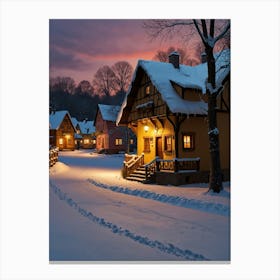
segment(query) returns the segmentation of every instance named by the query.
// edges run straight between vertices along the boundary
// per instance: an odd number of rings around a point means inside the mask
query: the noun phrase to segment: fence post
[[[127,169],[125,161],[123,164],[123,177],[126,178],[127,176]]]
[[[178,171],[178,162],[176,158],[174,160],[174,172],[177,173]]]
[[[160,161],[158,157],[156,157],[156,172],[159,172],[160,170]]]
[[[200,157],[197,161],[197,171],[201,170],[200,169]]]

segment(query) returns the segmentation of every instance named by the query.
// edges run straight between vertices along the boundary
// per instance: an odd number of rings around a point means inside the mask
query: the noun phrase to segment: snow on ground
[[[121,177],[121,168],[124,155],[101,155],[85,150],[64,152],[59,152],[59,161],[50,170],[50,260],[116,261],[167,261],[189,260],[204,261],[208,260],[223,261],[230,261],[230,198],[229,183],[225,184],[225,189],[219,195],[208,192],[205,184],[178,186],[180,187],[142,184],[125,180]]]

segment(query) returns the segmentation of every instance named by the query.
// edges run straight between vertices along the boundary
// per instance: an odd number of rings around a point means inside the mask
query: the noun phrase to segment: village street
[[[59,151],[59,160],[50,170],[50,261],[64,260],[89,261],[203,261],[211,260],[220,261],[230,261],[230,202],[229,183],[225,184],[225,188],[218,196],[207,192],[207,186],[203,184],[176,187],[170,186],[149,185],[125,180],[121,177],[121,168],[124,156],[120,154],[112,155],[100,155],[89,150]]]

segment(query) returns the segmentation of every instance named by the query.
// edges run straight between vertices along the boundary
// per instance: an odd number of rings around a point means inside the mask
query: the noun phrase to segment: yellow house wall
[[[137,133],[137,153],[140,154],[144,153],[144,163],[147,163],[154,159],[156,155],[155,148],[155,140],[154,129],[151,123],[148,123],[149,129],[146,133],[144,130],[144,126],[147,125],[141,122],[138,122]],[[144,152],[144,137],[148,137],[152,139],[150,143],[150,152]]]
[[[179,158],[189,158],[200,157],[200,171],[209,171],[210,167],[209,141],[208,138],[208,127],[206,117],[193,117],[191,118],[187,118],[182,124],[178,136],[178,146]],[[175,135],[171,124],[167,119],[163,120],[164,127],[161,127],[159,122],[154,121],[158,129],[156,132],[153,123],[148,120],[146,122],[139,121],[136,132],[137,136],[137,153],[139,154],[144,153],[144,163],[147,163],[154,159],[156,155],[156,137],[162,137],[162,141],[163,159],[173,159],[175,156]],[[229,118],[228,114],[222,113],[218,113],[218,128],[220,132],[219,138],[220,144],[220,149],[221,169],[229,169],[230,161],[230,148],[229,143],[230,139],[229,130]],[[182,137],[183,133],[194,133],[195,141],[195,149],[191,151],[183,149],[183,142]],[[172,152],[164,151],[164,140],[165,136],[172,136]],[[150,146],[150,152],[144,152],[144,138],[147,137],[151,139]],[[144,125],[148,125],[149,129],[146,133],[144,130]]]
[[[156,120],[153,120],[154,124],[151,121],[147,120],[143,121],[145,122],[140,121],[138,122],[137,131],[136,129],[137,141],[137,153],[139,154],[144,153],[144,162],[147,163],[154,159],[156,155],[156,138],[158,137],[162,137],[162,142],[163,158],[166,159],[173,159],[175,156],[175,148],[174,133],[173,128],[169,121],[165,119],[163,122],[164,123],[163,128],[160,122]],[[168,152],[164,151],[164,137],[166,136],[172,136],[172,152]],[[150,152],[144,152],[144,138],[147,138],[146,137],[151,139],[150,146]],[[150,128],[149,129],[146,133],[144,130],[144,126],[146,125]],[[155,123],[156,127],[154,125]]]
[[[208,135],[207,122],[204,117],[193,117],[185,120],[182,124],[178,135],[179,139],[178,143],[179,151],[179,158],[191,158],[200,157],[200,170],[203,171],[209,170],[209,161],[210,159],[209,152]],[[184,133],[194,133],[194,150],[187,150],[183,149],[183,142],[182,138]]]

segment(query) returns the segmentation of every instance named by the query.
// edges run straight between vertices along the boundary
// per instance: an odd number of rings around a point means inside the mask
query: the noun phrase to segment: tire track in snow
[[[190,250],[184,249],[177,247],[170,243],[165,244],[157,240],[152,240],[147,237],[136,234],[130,231],[105,220],[104,218],[96,216],[91,212],[83,208],[76,202],[59,188],[55,184],[50,181],[50,186],[53,191],[59,198],[61,200],[67,203],[71,207],[75,209],[78,213],[86,218],[99,225],[111,230],[115,234],[129,238],[134,241],[152,248],[155,248],[163,252],[192,261],[206,261],[210,260],[206,258],[203,255],[194,253]]]
[[[230,211],[229,206],[218,203],[214,203],[197,200],[193,199],[189,199],[184,197],[169,195],[162,194],[149,191],[141,189],[134,189],[125,187],[117,186],[112,186],[101,183],[89,178],[87,181],[97,187],[116,192],[128,195],[141,197],[142,198],[154,200],[160,202],[182,207],[189,208],[197,210],[220,215],[225,216],[229,216]]]

